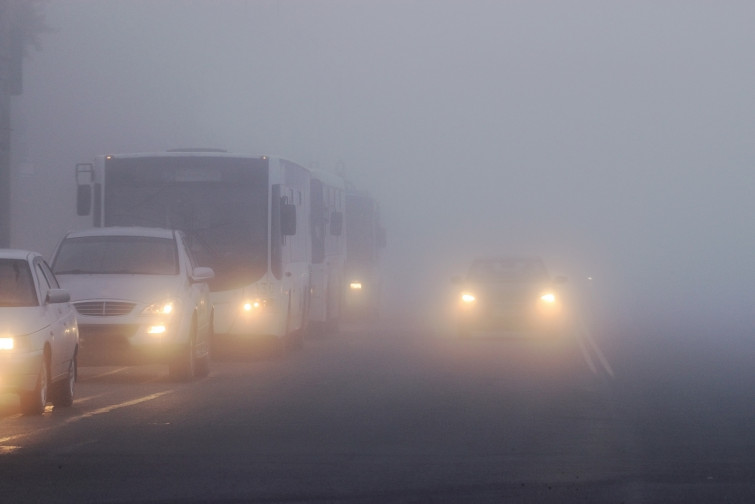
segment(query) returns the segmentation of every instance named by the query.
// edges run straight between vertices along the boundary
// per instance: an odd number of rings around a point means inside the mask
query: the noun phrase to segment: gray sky
[[[342,166],[352,179],[381,199],[390,243],[385,258],[390,297],[399,305],[418,303],[462,272],[473,255],[510,251],[537,252],[550,259],[554,273],[565,273],[574,281],[593,274],[597,295],[624,307],[626,316],[656,315],[687,323],[751,322],[755,268],[751,267],[754,240],[748,222],[755,208],[751,192],[755,154],[755,69],[753,63],[755,4],[748,2],[666,1],[351,1],[317,0],[257,1],[50,1],[44,12],[54,32],[41,37],[42,49],[26,60],[24,94],[14,100],[14,245],[48,253],[65,229],[82,225],[75,217],[73,166],[104,153],[147,151],[189,146],[221,147],[240,152],[280,155],[323,170]],[[46,198],[43,214],[34,201]]]

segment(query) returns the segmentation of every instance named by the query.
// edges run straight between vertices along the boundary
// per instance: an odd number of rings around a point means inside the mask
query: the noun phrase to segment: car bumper
[[[0,392],[5,393],[32,392],[35,389],[43,356],[41,349],[40,351],[17,353],[0,356]]]
[[[78,356],[80,365],[123,365],[157,363],[169,363],[178,352],[185,348],[186,342],[179,338],[175,331],[168,331],[154,334],[149,332],[149,325],[117,324],[87,324],[79,323],[79,352]]]

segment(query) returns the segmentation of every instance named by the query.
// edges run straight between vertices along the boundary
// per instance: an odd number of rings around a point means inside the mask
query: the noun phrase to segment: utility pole
[[[0,248],[10,247],[11,222],[11,180],[10,157],[11,133],[10,114],[11,96],[21,94],[22,88],[23,32],[21,24],[21,18],[22,0],[0,0]]]
[[[10,248],[11,236],[11,179],[10,152],[12,129],[10,122],[11,96],[22,94],[22,65],[27,45],[38,46],[36,35],[49,30],[44,21],[44,16],[40,9],[40,0],[0,0],[0,248]]]

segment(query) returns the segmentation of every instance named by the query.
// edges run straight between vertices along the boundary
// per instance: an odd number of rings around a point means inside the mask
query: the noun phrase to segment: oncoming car
[[[60,283],[69,291],[78,316],[81,344],[81,364],[88,365],[167,363],[172,379],[189,380],[196,376],[206,375],[209,369],[209,347],[212,330],[212,309],[207,282],[214,277],[213,269],[196,265],[188,247],[184,234],[175,230],[135,227],[96,228],[68,233],[57,246],[52,264]]]
[[[72,406],[77,372],[78,331],[75,313],[69,302],[69,293],[59,287],[58,282],[48,265],[38,253],[20,250],[2,249],[0,253],[0,392],[18,394],[22,413],[29,415],[41,415],[49,399],[57,407]]]
[[[476,331],[521,332],[555,335],[561,334],[568,329],[568,311],[565,307],[559,287],[567,281],[565,277],[551,277],[542,259],[536,256],[505,256],[475,259],[471,265],[465,278],[455,280],[462,289],[458,293],[458,328],[460,336],[465,337]]]

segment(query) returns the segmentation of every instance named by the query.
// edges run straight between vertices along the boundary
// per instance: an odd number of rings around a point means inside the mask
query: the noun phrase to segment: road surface
[[[0,494],[2,502],[358,502],[626,502],[755,502],[755,440],[751,344],[738,352],[727,352],[708,342],[678,347],[679,335],[660,343],[651,335],[583,333],[554,340],[479,337],[466,341],[434,328],[399,323],[345,327],[339,335],[307,339],[302,349],[286,357],[271,359],[252,354],[213,362],[210,376],[190,383],[171,382],[164,367],[81,367],[76,400],[72,408],[46,411],[42,417],[21,417],[14,396],[0,396]]]

